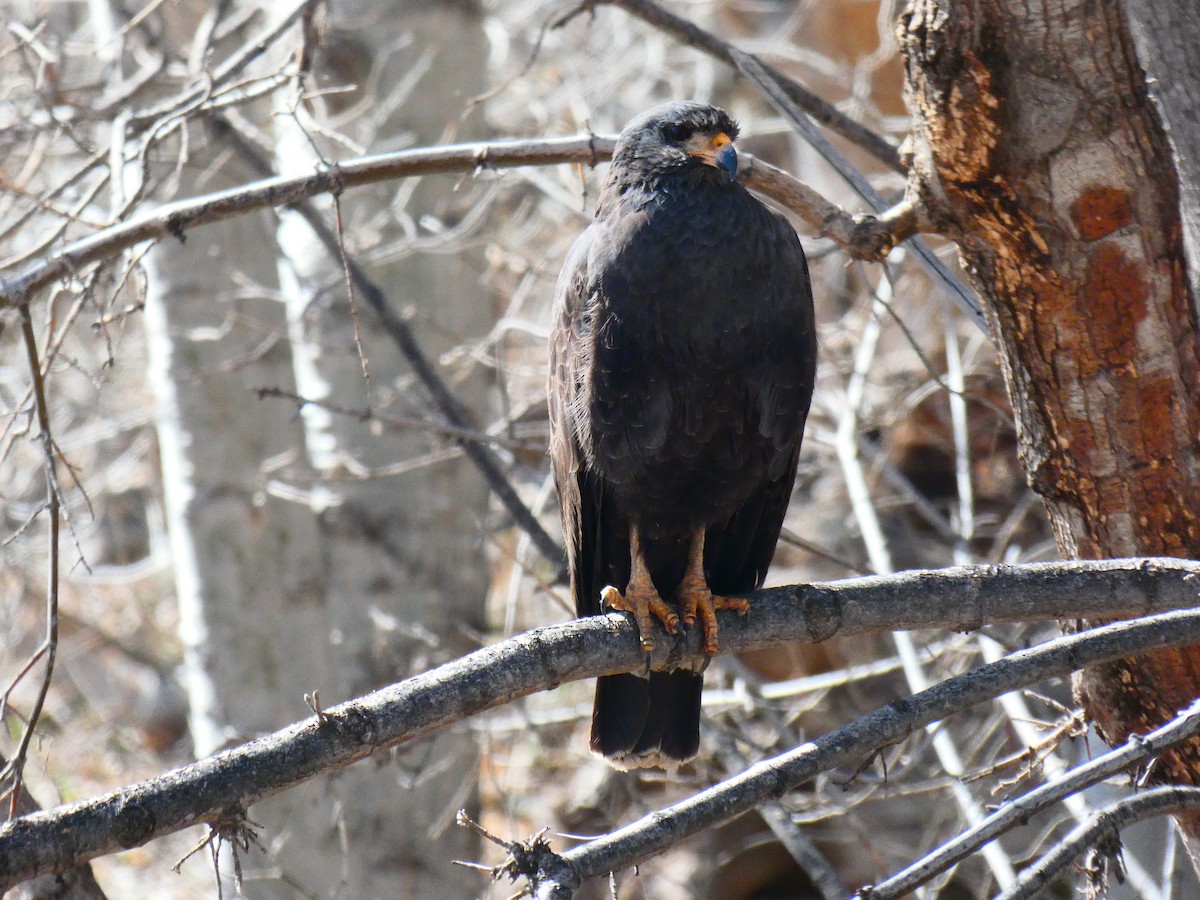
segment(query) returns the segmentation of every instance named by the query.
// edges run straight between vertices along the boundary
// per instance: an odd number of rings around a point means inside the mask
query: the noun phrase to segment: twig
[[[20,680],[38,660],[45,658],[45,670],[31,711],[28,716],[18,747],[12,758],[0,773],[0,781],[8,779],[5,790],[10,791],[9,817],[15,817],[23,780],[23,772],[29,745],[41,714],[51,681],[58,647],[59,534],[60,530],[60,495],[55,470],[54,448],[44,381],[31,314],[27,307],[21,310],[21,324],[32,385],[45,469],[47,498],[44,506],[48,517],[48,561],[46,595],[46,632],[42,642],[4,693],[0,708],[7,706],[12,692]]]
[[[1036,863],[1023,871],[1017,881],[996,900],[1030,900],[1080,854],[1091,847],[1106,855],[1115,855],[1120,852],[1119,831],[1121,827],[1158,815],[1200,808],[1200,787],[1166,786],[1151,789],[1118,801],[1096,812],[1085,822],[1079,825]]]
[[[843,113],[832,104],[772,67],[759,62],[779,83],[788,97],[811,117],[869,153],[894,171],[904,172],[898,149],[879,135]],[[736,68],[733,45],[687,20],[673,14],[650,0],[587,0],[579,6],[584,10],[601,4],[615,6],[638,18],[662,32],[670,35],[684,45],[694,47]]]
[[[261,399],[270,397],[290,400],[299,407],[314,406],[334,414],[354,418],[361,422],[374,422],[397,431],[408,430],[426,431],[465,441],[485,443],[516,451],[536,452],[544,447],[542,443],[534,444],[480,430],[472,430],[461,428],[431,419],[388,415],[368,408],[352,408],[324,401],[312,399],[279,387],[258,387],[253,391]]]
[[[525,505],[505,473],[502,465],[488,446],[464,435],[478,432],[467,410],[453,393],[423,349],[405,318],[396,312],[385,292],[367,274],[357,260],[348,253],[341,238],[339,204],[339,231],[331,229],[315,206],[305,199],[290,205],[292,209],[302,217],[329,254],[341,263],[351,295],[352,311],[357,309],[353,291],[356,286],[369,307],[410,365],[450,427],[461,433],[453,436],[463,452],[476,467],[518,527],[528,535],[541,554],[555,567],[561,581],[567,581],[565,552],[543,527],[532,511]],[[223,127],[244,158],[261,173],[271,172],[271,167],[254,148],[223,121],[218,120],[217,127]],[[362,351],[355,314],[355,338],[365,378],[367,374],[366,359]],[[331,192],[338,198],[343,189],[339,186]]]
[[[0,890],[42,873],[134,846],[198,823],[216,821],[267,796],[523,696],[573,680],[643,667],[645,661],[636,627],[626,616],[604,615],[534,630],[374,693],[327,709],[316,717],[165,775],[88,800],[24,817],[0,827]],[[1154,559],[1061,563],[932,571],[756,591],[751,616],[721,615],[722,652],[738,652],[795,640],[821,641],[835,635],[885,631],[897,627],[972,628],[983,622],[1107,616],[1194,605],[1200,562]],[[1063,638],[893,703],[785,757],[753,766],[749,772],[684,804],[566,854],[578,871],[597,875],[632,864],[680,838],[771,799],[823,768],[856,762],[927,723],[1004,692],[1095,663],[1151,649],[1200,642],[1200,612],[1167,613]],[[651,661],[656,667],[702,660],[700,633],[660,640]]]
[[[980,846],[1019,825],[1059,801],[1119,773],[1129,771],[1185,741],[1200,731],[1200,700],[1196,700],[1171,721],[1144,735],[1132,737],[1125,743],[1005,804],[982,821],[880,884],[862,889],[858,894],[865,900],[888,900],[905,896],[977,850]]]

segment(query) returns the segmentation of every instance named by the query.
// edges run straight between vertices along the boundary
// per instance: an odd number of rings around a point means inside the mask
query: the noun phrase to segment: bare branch
[[[768,801],[779,798],[821,772],[840,766],[861,764],[880,749],[954,713],[1041,680],[1088,666],[1098,657],[1118,657],[1160,646],[1170,633],[1171,646],[1184,645],[1175,629],[1200,632],[1200,613],[1191,611],[1120,623],[1054,640],[950,679],[877,710],[782,755],[756,763],[742,774],[559,856],[557,873],[535,881],[539,896],[570,897],[572,889],[588,879],[633,865],[700,831],[743,814]],[[562,862],[570,869],[570,881],[563,881]]]
[[[975,851],[983,845],[1066,797],[1122,772],[1127,772],[1183,742],[1200,731],[1200,699],[1170,722],[1144,735],[1134,736],[1124,744],[1005,804],[982,821],[882,883],[862,890],[860,896],[874,900],[888,900],[906,895]]]
[[[1200,807],[1200,787],[1166,786],[1154,788],[1116,802],[1094,813],[1089,819],[1072,830],[1066,837],[1034,865],[1023,871],[1012,887],[999,896],[997,900],[1026,900],[1035,896],[1079,855],[1090,848],[1113,855],[1119,852],[1119,831],[1121,827],[1152,817]]]
[[[374,693],[324,710],[322,715],[164,775],[97,798],[20,818],[0,827],[0,888],[201,823],[219,821],[257,800],[517,698],[573,680],[640,668],[645,662],[635,625],[624,616],[607,615],[534,630]],[[946,627],[963,630],[994,622],[1138,614],[1194,605],[1200,563],[1165,558],[962,568],[771,589],[753,594],[753,616],[722,616],[722,651],[733,653],[795,640],[821,641],[836,635],[889,631],[897,627]],[[684,836],[774,797],[823,768],[861,759],[922,725],[1009,690],[1117,656],[1200,641],[1200,613],[1186,612],[1121,623],[1055,641],[894,703],[779,760],[757,764],[749,772],[680,806],[564,855],[576,871],[588,877],[636,862]],[[660,640],[652,659],[656,668],[688,664],[701,658],[701,634]]]
[[[6,900],[46,900],[51,897],[60,900],[103,900],[106,896],[96,881],[90,865],[85,863],[52,875],[47,875],[23,883],[5,896]],[[16,814],[25,815],[42,809],[23,786],[16,794]],[[0,755],[0,764],[7,763]]]
[[[111,257],[144,241],[183,237],[191,228],[218,222],[267,207],[292,206],[316,196],[400,178],[554,164],[595,165],[610,159],[616,139],[591,135],[567,138],[473,143],[407,150],[348,160],[303,176],[279,176],[196,198],[166,204],[149,213],[91,235],[27,265],[0,281],[0,309],[27,304],[34,292],[59,279],[72,277],[88,266]],[[784,172],[743,153],[746,185],[796,212],[821,234],[834,240],[859,258],[873,258],[871,246],[881,246],[877,228],[848,215]],[[901,234],[909,229],[904,216],[892,218]]]
[[[904,173],[898,149],[882,137],[840,111],[835,106],[777,70],[759,61],[761,65],[778,81],[789,99],[815,120],[866,151],[895,171]],[[736,68],[735,55],[736,47],[689,21],[673,14],[650,0],[585,0],[578,9],[589,9],[599,5],[615,6],[673,37],[684,45],[694,47]]]

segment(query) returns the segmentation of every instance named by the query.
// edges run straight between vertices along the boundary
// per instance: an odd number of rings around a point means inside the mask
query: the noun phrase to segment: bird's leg
[[[602,602],[611,609],[632,613],[636,619],[643,651],[649,653],[654,647],[652,616],[660,621],[668,633],[673,635],[678,632],[679,617],[661,598],[653,582],[643,556],[639,531],[635,525],[630,526],[630,538],[631,574],[624,594],[612,586],[606,586],[601,593]]]
[[[699,528],[693,533],[689,549],[687,568],[675,596],[685,625],[693,625],[699,615],[704,634],[704,650],[706,655],[715,655],[719,650],[716,610],[729,609],[736,611],[740,615],[745,615],[749,610],[749,603],[746,599],[714,595],[708,585],[704,569],[704,552],[705,528]]]

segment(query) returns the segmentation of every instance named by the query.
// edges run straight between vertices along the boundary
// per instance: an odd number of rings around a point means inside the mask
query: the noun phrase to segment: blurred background
[[[400,180],[313,201],[326,229],[380,289],[408,344],[348,284],[343,260],[295,209],[257,212],[134,251],[60,282],[33,302],[63,506],[59,660],[25,770],[31,795],[44,806],[92,796],[306,718],[305,692],[330,706],[572,612],[560,567],[516,521],[457,441],[467,431],[546,532],[562,543],[548,463],[544,387],[549,302],[564,253],[587,222],[605,169],[561,165]],[[371,153],[473,140],[614,133],[633,115],[666,99],[695,98],[724,106],[742,125],[740,148],[784,168],[849,210],[863,208],[857,196],[751,85],[719,62],[617,8],[535,0],[328,4],[7,0],[0,49],[0,255],[6,270],[159,205]],[[838,639],[715,660],[708,672],[703,756],[677,773],[616,773],[587,753],[590,682],[536,695],[252,807],[260,844],[240,856],[247,898],[507,896],[515,889],[450,861],[500,862],[503,852],[453,824],[460,807],[506,839],[550,828],[555,848],[613,829],[916,688],[1054,632],[1054,628]],[[820,339],[819,380],[791,506],[769,585],[971,562],[1023,562],[1056,556],[1043,509],[1024,483],[1002,381],[987,336],[899,250],[885,266],[859,264],[797,223],[813,271]],[[891,746],[863,770],[829,773],[768,810],[698,836],[614,881],[620,898],[807,898],[878,881],[958,832],[967,818],[1086,751],[1068,689],[1052,684]],[[674,2],[672,11],[771,63],[896,145],[908,130],[890,0]],[[0,312],[0,682],[16,677],[46,632],[46,479],[18,313]],[[109,897],[214,897],[217,891],[207,850],[172,868],[204,835],[195,829],[93,864]],[[1049,835],[1047,818],[941,879],[928,896],[990,897],[995,875]],[[37,666],[17,685],[5,714],[5,758],[15,750],[40,682]],[[903,177],[836,136],[833,143],[892,202],[902,196]],[[430,387],[431,377],[455,399],[458,423]],[[1161,857],[1171,832],[1160,820],[1149,837]],[[795,859],[811,851],[820,871],[805,873]],[[597,883],[580,896],[608,897],[611,886]],[[224,897],[236,895],[223,854]]]

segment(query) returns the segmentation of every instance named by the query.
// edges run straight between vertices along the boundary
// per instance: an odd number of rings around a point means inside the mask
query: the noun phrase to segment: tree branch
[[[981,846],[1068,796],[1122,772],[1128,772],[1187,740],[1200,731],[1200,699],[1171,721],[1144,735],[1136,735],[1125,743],[1004,804],[989,816],[882,883],[861,889],[859,896],[873,900],[890,900],[907,895],[971,854]]]
[[[659,810],[631,824],[556,857],[552,872],[545,877],[533,872],[529,877],[539,897],[569,900],[574,888],[588,879],[633,865],[717,823],[733,819],[760,805],[779,798],[823,771],[840,766],[861,765],[879,750],[947,716],[1050,677],[1060,677],[1100,661],[1190,642],[1184,635],[1200,634],[1200,611],[1191,610],[1118,623],[1054,640],[954,677],[859,718],[785,754],[756,763],[745,772],[663,810]]]
[[[59,279],[70,278],[88,266],[111,257],[142,242],[170,238],[183,239],[188,231],[201,225],[215,223],[267,207],[292,206],[315,196],[406,177],[557,164],[596,165],[610,159],[616,139],[594,136],[474,143],[405,150],[347,160],[305,175],[274,177],[196,198],[168,203],[146,214],[88,236],[31,263],[0,281],[0,309],[26,305],[35,292]],[[742,153],[743,183],[798,214],[821,235],[829,237],[857,258],[875,259],[873,248],[885,245],[872,219],[851,217],[790,175]],[[906,219],[883,217],[886,227],[908,232]]]
[[[1118,801],[1098,811],[1071,831],[1065,838],[1035,864],[1023,871],[1015,883],[996,900],[1027,900],[1034,897],[1075,858],[1089,848],[1095,847],[1114,856],[1119,850],[1119,828],[1151,817],[1200,807],[1200,787],[1166,786],[1151,789]]]
[[[624,615],[606,615],[534,630],[374,693],[337,706],[259,740],[100,797],[19,818],[0,827],[0,889],[203,822],[228,821],[252,802],[520,697],[573,680],[640,668],[645,663],[636,628]],[[733,653],[795,640],[822,641],[838,635],[940,626],[963,631],[986,623],[1148,614],[1195,605],[1200,562],[1163,559],[1128,560],[969,567],[769,589],[751,595],[754,613],[744,618],[721,615],[722,650]],[[797,751],[803,758],[778,772],[805,773],[867,754],[915,727],[1013,687],[988,667],[932,689],[929,707],[905,698],[860,720],[854,743],[843,729]],[[1200,612],[1116,625],[1061,640],[1004,662],[1018,686],[1115,656],[1200,641]],[[642,822],[651,832],[639,838],[629,828],[565,855],[576,872],[596,874],[631,863],[667,846],[669,834]],[[687,834],[762,802],[762,784],[743,795],[738,785],[765,777],[767,793],[784,788],[774,764],[759,764],[730,784],[739,806],[714,808],[708,799],[681,825]],[[701,637],[694,628],[690,634],[660,640],[652,659],[658,668],[699,660]]]
[[[875,217],[865,219],[863,224],[873,226],[881,240],[911,237],[921,225],[919,211],[907,201],[889,211],[888,204],[863,173],[832,145],[791,98],[776,76],[754,57],[731,48],[730,60],[743,75],[757,85],[776,107],[795,127],[811,145],[861,197]],[[936,283],[940,284],[972,321],[986,333],[987,325],[978,301],[973,292],[962,283],[919,237],[911,240],[911,246],[921,266]],[[879,259],[891,246],[880,245]]]
[[[882,137],[843,113],[830,103],[771,66],[760,62],[781,86],[789,99],[815,120],[867,152],[896,172],[905,173],[898,149]],[[735,47],[717,36],[647,0],[584,0],[579,9],[603,5],[615,6],[636,17],[687,46],[693,47],[737,69],[734,59]]]

